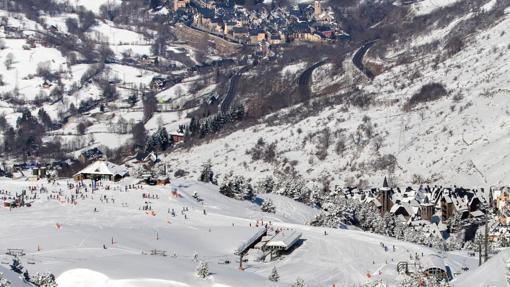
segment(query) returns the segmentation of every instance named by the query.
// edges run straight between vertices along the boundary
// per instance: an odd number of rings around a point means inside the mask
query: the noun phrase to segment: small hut
[[[98,160],[88,166],[73,176],[76,181],[79,181],[84,179],[103,180],[118,181],[123,178],[129,175],[127,169],[123,166],[119,165],[106,161],[102,160]]]

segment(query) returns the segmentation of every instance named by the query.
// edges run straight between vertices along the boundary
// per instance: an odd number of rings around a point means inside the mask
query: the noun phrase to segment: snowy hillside
[[[48,184],[43,181],[36,183],[37,197],[30,208],[0,209],[0,215],[2,219],[0,249],[3,253],[9,248],[23,248],[26,254],[21,261],[30,274],[49,271],[55,274],[60,287],[104,286],[289,286],[299,277],[305,280],[307,286],[350,286],[372,280],[381,280],[396,285],[396,264],[400,261],[409,261],[410,255],[435,254],[433,250],[377,235],[351,230],[337,230],[304,226],[302,220],[313,213],[310,208],[285,198],[271,197],[277,208],[276,215],[262,213],[256,204],[229,199],[219,194],[216,186],[188,181],[177,181],[167,187],[144,187],[140,189],[125,189],[134,181],[127,179],[119,184],[111,184],[108,191],[104,186],[93,193],[89,190],[78,197],[76,204],[68,203],[76,189],[68,189],[66,181]],[[285,233],[294,230],[302,233],[302,242],[291,253],[271,262],[257,262],[250,259],[244,265],[245,270],[240,272],[234,251],[242,242],[257,232],[257,221],[269,224],[271,228],[280,229]],[[476,258],[444,254],[446,263],[456,272],[462,272],[456,268],[476,264]],[[17,193],[35,184],[31,182],[0,180],[0,187]],[[198,279],[194,274],[196,266],[195,253],[199,260],[208,262],[210,274],[206,280]],[[279,284],[271,283],[267,278],[275,265],[281,277]],[[150,255],[152,250],[166,251],[167,257]],[[9,262],[10,257],[2,255],[1,262]],[[150,205],[151,211],[139,210],[145,205]],[[193,198],[195,191],[203,201],[198,201]],[[45,188],[49,192],[39,194],[40,187]],[[174,217],[168,211],[173,209],[177,213]],[[173,188],[177,190],[178,196],[172,195]],[[230,264],[219,264],[229,259]],[[390,249],[386,251],[381,244]]]
[[[501,186],[510,186],[510,96],[510,2],[506,0],[327,1],[298,0],[237,3],[222,1],[25,0],[0,2],[0,260],[0,275],[15,286],[32,286],[21,277],[53,273],[60,287],[271,287],[303,287],[295,282],[303,279],[306,287],[355,286],[371,287],[407,286],[428,276],[427,266],[441,270],[439,277],[452,279],[450,286],[505,286],[508,257],[510,190]],[[118,183],[102,181],[96,190],[88,179],[83,187],[71,177],[97,159],[110,161],[119,174],[102,171],[102,177],[122,178]],[[490,261],[480,267],[473,251],[484,235],[492,238]],[[28,274],[14,273],[18,249],[24,249],[20,261]],[[89,170],[80,177],[98,176],[100,170]],[[169,179],[171,185],[153,185]],[[480,234],[486,222],[488,232]]]
[[[456,280],[452,282],[452,286],[470,286],[474,287],[497,286],[508,286],[509,250],[505,250],[490,260],[481,267],[469,272],[464,274]]]
[[[233,171],[257,179],[281,171],[295,170],[305,178],[313,180],[325,175],[338,184],[357,184],[361,179],[371,185],[380,185],[384,176],[391,176],[397,184],[408,184],[417,178],[436,184],[455,184],[468,186],[509,185],[506,145],[510,139],[507,132],[508,110],[510,85],[508,80],[509,62],[508,44],[510,40],[510,10],[506,9],[506,15],[488,30],[471,36],[465,40],[466,48],[434,67],[432,55],[406,65],[396,66],[377,76],[374,81],[365,83],[362,88],[373,100],[374,104],[365,109],[342,104],[329,106],[319,113],[286,122],[286,111],[281,111],[280,122],[263,123],[191,149],[182,149],[167,155],[166,161],[173,165],[196,173],[203,162],[211,159],[215,172],[223,174]],[[416,105],[411,111],[404,111],[404,104],[425,85],[432,83],[441,83],[449,94],[439,100]],[[254,161],[247,151],[255,147],[261,137],[267,145],[275,143],[278,160],[270,162]],[[321,87],[334,80],[336,75],[317,78],[313,86]],[[304,109],[296,109],[297,113],[303,113]],[[355,69],[347,66],[346,71]]]

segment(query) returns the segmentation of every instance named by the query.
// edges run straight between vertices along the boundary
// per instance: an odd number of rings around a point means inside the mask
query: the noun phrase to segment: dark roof
[[[197,8],[198,13],[203,14],[201,15],[205,18],[213,18],[215,15],[214,10],[200,7]]]
[[[307,23],[297,23],[289,26],[289,31],[292,33],[309,33],[312,31]]]
[[[82,152],[81,155],[82,155],[87,159],[95,158],[96,157],[103,156],[103,152],[96,147],[95,147]]]
[[[236,33],[248,33],[248,29],[245,27],[233,27],[233,32]]]

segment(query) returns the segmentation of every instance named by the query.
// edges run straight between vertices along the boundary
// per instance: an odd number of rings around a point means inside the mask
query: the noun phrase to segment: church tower
[[[315,18],[318,18],[322,13],[320,0],[315,0],[314,5],[314,14]]]

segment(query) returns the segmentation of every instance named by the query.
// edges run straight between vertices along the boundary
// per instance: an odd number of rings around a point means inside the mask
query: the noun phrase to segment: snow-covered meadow
[[[0,252],[5,253],[8,248],[23,248],[26,254],[21,259],[23,265],[32,275],[36,272],[51,272],[55,274],[60,287],[161,286],[258,286],[290,286],[299,277],[305,280],[307,286],[348,286],[381,279],[391,285],[397,282],[396,264],[400,261],[408,261],[413,254],[436,254],[434,250],[382,236],[349,229],[329,229],[306,226],[304,221],[314,216],[318,211],[287,198],[274,195],[270,196],[276,207],[276,214],[262,213],[258,204],[226,198],[219,193],[217,187],[209,184],[178,180],[167,186],[143,186],[125,189],[136,182],[128,178],[119,183],[105,182],[93,193],[90,186],[77,196],[76,204],[72,204],[72,195],[76,195],[75,189],[69,189],[67,184],[75,182],[64,180],[50,183],[43,181],[0,180],[0,189],[14,193],[34,187],[36,192],[27,191],[29,196],[37,194],[30,207],[0,209]],[[238,257],[233,253],[242,243],[256,233],[262,221],[270,227],[287,232],[294,230],[302,233],[302,243],[289,254],[270,262],[250,261],[243,263],[244,271],[239,270]],[[476,258],[466,256],[444,254],[445,260],[456,273],[461,266],[476,266]],[[196,260],[208,262],[210,275],[204,280],[195,276]],[[266,279],[275,265],[281,278],[277,284]],[[0,255],[1,264],[10,263],[10,256]],[[152,250],[165,251],[167,256],[150,255]],[[38,193],[43,186],[48,192]],[[381,245],[390,246],[389,250],[382,249]],[[202,201],[194,199],[195,192]],[[231,264],[224,264],[227,259]]]

